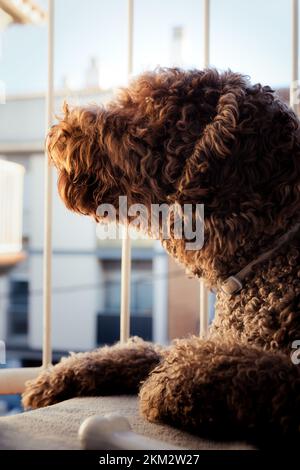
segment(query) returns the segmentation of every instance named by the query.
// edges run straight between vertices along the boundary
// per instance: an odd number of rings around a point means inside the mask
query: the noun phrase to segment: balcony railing
[[[47,156],[45,156],[45,215],[44,259],[43,308],[43,362],[41,367],[45,368],[50,366],[52,361],[51,340],[51,273],[52,241],[51,237],[52,227],[52,195],[51,191],[52,171],[47,162]],[[129,313],[130,295],[131,257],[130,242],[128,236],[123,240],[122,253],[121,296],[120,339],[124,342],[128,339],[130,328],[130,317]],[[53,81],[54,39],[54,0],[48,0],[48,15],[47,19],[48,29],[48,80],[46,120],[47,129],[51,126],[53,117],[54,86]],[[0,369],[0,394],[14,394],[23,392],[26,381],[37,376],[42,368],[22,368],[18,369]],[[290,97],[291,106],[295,107],[295,85],[298,79],[298,0],[291,0],[291,12],[292,26],[291,43],[292,65]],[[210,0],[203,0],[203,36],[204,68],[210,64]],[[134,13],[134,0],[127,0],[128,4],[128,78],[132,73],[134,41],[133,35]],[[200,281],[200,337],[206,337],[208,328],[208,296],[204,284]]]

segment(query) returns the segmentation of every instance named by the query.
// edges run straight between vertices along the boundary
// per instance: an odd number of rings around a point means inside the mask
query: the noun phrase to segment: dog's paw
[[[26,382],[25,390],[22,396],[22,403],[25,409],[33,409],[48,406],[59,402],[71,397],[72,395],[72,378],[73,374],[71,370],[63,370],[59,365],[45,370],[35,379]]]
[[[44,371],[35,379],[27,382],[25,391],[23,395],[23,404],[25,408],[34,408],[43,407],[77,396],[93,396],[137,393],[140,383],[160,361],[160,348],[136,338],[132,338],[125,344],[117,344],[111,347],[106,346],[91,352],[73,354],[67,358],[63,358],[60,363]]]
[[[181,374],[179,363],[176,367],[178,374],[176,372],[168,362],[162,362],[159,366],[154,369],[149,377],[143,384],[139,392],[140,404],[140,412],[149,422],[161,422],[177,426],[183,428],[190,427],[191,429],[195,427],[195,422],[192,410],[195,404],[191,398],[190,390],[192,378],[186,376],[186,389],[185,386],[184,373],[187,371],[182,369]]]
[[[165,402],[165,384],[168,379],[167,374],[163,373],[161,366],[154,369],[151,375],[143,384],[140,390],[139,395],[140,402],[139,403],[140,412],[148,421],[153,422],[159,422],[164,421],[165,413],[164,414]]]
[[[225,391],[228,386],[225,373],[221,378],[216,370],[219,366],[215,365],[218,346],[209,341],[205,342],[196,337],[178,340],[165,352],[163,361],[153,370],[149,377],[143,384],[140,390],[140,410],[144,417],[152,422],[164,422],[185,429],[197,431],[206,431],[217,426],[221,427],[227,418],[226,397]]]

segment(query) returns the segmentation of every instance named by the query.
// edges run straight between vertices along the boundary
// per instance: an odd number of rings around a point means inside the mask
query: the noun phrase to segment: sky
[[[273,86],[287,86],[290,80],[291,68],[290,0],[211,0],[211,45],[210,64],[220,69],[230,69],[249,75],[253,82],[259,82]],[[100,83],[104,88],[120,86],[126,82],[127,70],[127,0],[55,0],[55,86],[60,89],[65,78],[73,89],[84,87],[88,68],[92,56],[97,59],[100,71]],[[172,27],[181,26],[184,30],[184,41],[182,66],[201,68],[203,60],[203,0],[135,0],[134,25],[134,75],[157,66],[172,66]],[[26,26],[12,25],[1,33],[0,66],[0,81],[4,81],[7,94],[39,92],[46,89],[47,69],[47,35],[45,26]],[[36,0],[40,5],[47,7],[47,0]]]

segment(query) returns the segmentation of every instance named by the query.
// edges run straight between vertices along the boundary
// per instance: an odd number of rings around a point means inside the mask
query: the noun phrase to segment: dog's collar
[[[251,272],[256,265],[264,261],[268,260],[275,251],[285,243],[299,230],[300,226],[300,222],[293,226],[290,230],[278,239],[273,248],[267,251],[262,254],[257,258],[248,264],[241,270],[237,274],[229,276],[226,280],[219,285],[219,289],[223,292],[228,295],[232,295],[240,291],[243,287],[243,281]]]

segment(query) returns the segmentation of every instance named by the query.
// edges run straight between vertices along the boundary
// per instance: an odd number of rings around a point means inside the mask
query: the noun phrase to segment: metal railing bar
[[[203,0],[203,67],[206,68],[209,66],[210,60],[210,0]],[[203,280],[204,279],[200,279],[200,297],[199,301],[200,317],[200,337],[203,338],[207,337],[208,331],[208,303],[209,305],[208,296],[208,291]]]
[[[131,242],[127,226],[124,226],[125,233],[122,242],[121,276],[121,292],[120,325],[120,341],[125,343],[128,339],[130,334],[130,295],[131,261]],[[133,39],[134,17],[134,0],[127,0],[128,28],[128,57],[127,66],[128,80],[131,76],[133,71]]]
[[[48,162],[47,153],[45,156],[45,178],[44,209],[45,213],[44,226],[44,243],[43,276],[43,363],[43,367],[46,368],[51,365],[52,359],[51,334],[52,282],[52,193],[52,169]],[[48,0],[48,80],[46,102],[46,130],[52,125],[54,96],[54,0]]]

